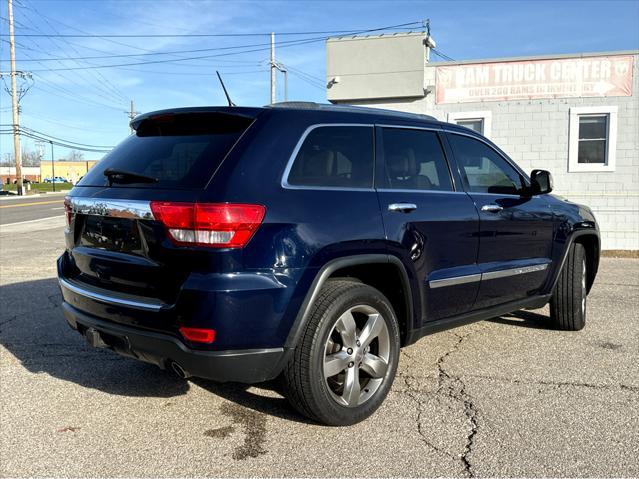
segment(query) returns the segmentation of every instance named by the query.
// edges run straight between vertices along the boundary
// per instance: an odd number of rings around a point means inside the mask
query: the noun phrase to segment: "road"
[[[4,197],[0,203],[0,225],[5,225],[27,221],[31,221],[58,216],[63,216],[64,212],[63,201],[65,193],[51,193],[44,195],[39,195],[36,197],[24,197],[8,198]]]
[[[430,336],[402,351],[398,376],[385,403],[375,415],[361,424],[347,428],[329,428],[310,423],[293,412],[271,384],[252,387],[199,380],[185,381],[155,367],[88,347],[82,338],[64,324],[53,263],[63,246],[61,217],[32,223],[4,226],[0,233],[1,262],[0,359],[0,475],[5,477],[84,476],[237,476],[396,476],[639,476],[639,260],[606,258],[589,300],[589,315],[586,330],[577,333],[546,330],[543,323],[547,310],[521,312]]]

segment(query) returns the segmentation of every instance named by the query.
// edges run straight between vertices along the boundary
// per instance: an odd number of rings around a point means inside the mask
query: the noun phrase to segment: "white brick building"
[[[432,115],[440,120],[459,123],[481,131],[498,145],[526,171],[539,168],[550,170],[554,177],[555,193],[592,207],[600,223],[603,250],[639,250],[639,51],[496,59],[461,62],[428,62],[429,48],[435,44],[422,33],[385,36],[329,39],[327,46],[327,95],[330,102],[379,107]]]

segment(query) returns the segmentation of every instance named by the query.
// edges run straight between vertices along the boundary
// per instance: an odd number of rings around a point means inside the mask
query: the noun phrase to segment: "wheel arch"
[[[589,293],[594,282],[598,269],[600,254],[600,243],[599,236],[595,234],[589,234],[588,232],[584,232],[574,239],[573,243],[583,245],[586,253],[586,266],[587,284],[586,282],[587,292]]]
[[[589,293],[594,282],[598,269],[600,254],[600,238],[597,230],[587,229],[574,231],[566,243],[565,249],[562,254],[561,261],[555,270],[550,287],[546,289],[548,293],[553,291],[563,268],[570,249],[573,244],[580,244],[585,247],[586,255],[587,289]]]
[[[298,312],[284,346],[291,349],[295,347],[308,321],[311,308],[322,287],[329,279],[346,277],[357,279],[378,289],[387,296],[396,313],[401,332],[403,345],[414,327],[414,316],[415,312],[411,285],[407,271],[400,259],[394,256],[386,254],[362,254],[337,258],[326,263],[317,273]],[[379,271],[374,271],[382,266],[386,272],[393,272],[396,276],[381,282]],[[393,285],[392,280],[400,279],[400,295],[397,291],[397,287]]]

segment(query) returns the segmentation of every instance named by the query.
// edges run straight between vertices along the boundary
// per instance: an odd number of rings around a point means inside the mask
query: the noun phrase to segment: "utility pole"
[[[284,76],[284,101],[287,102],[288,100],[288,71],[285,69],[280,69]]]
[[[273,31],[271,34],[271,53],[270,66],[271,80],[270,84],[271,90],[271,104],[274,104],[276,101],[276,68],[277,68],[275,60],[275,35]]]
[[[134,102],[132,99],[130,102],[130,110],[127,112],[126,112],[131,122],[140,112],[135,111],[134,106]],[[130,127],[130,133],[132,134],[134,130],[132,129],[134,128]]]
[[[19,123],[18,100],[18,95],[16,79],[15,49],[14,34],[14,25],[12,0],[8,0],[8,9],[9,31],[11,80],[12,96],[13,135],[14,141],[14,151],[16,167],[17,192],[18,196],[23,194],[23,182],[21,164],[21,153]]]
[[[288,72],[286,68],[281,64],[276,62],[274,67],[284,75],[284,102],[288,101]]]

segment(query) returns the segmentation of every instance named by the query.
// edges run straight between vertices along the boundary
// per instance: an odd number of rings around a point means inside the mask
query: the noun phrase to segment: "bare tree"
[[[37,151],[22,151],[22,165],[26,167],[30,167],[39,166],[41,161],[41,157]]]
[[[0,166],[15,166],[15,164],[13,160],[13,156],[15,156],[11,153],[5,153],[0,161]]]
[[[22,165],[26,167],[40,166],[41,159],[39,153],[35,151],[22,150]],[[5,153],[0,161],[0,166],[8,166],[12,167],[15,166],[14,156],[13,153]]]
[[[76,150],[71,150],[68,154],[65,159],[68,161],[80,161],[84,160],[84,153],[80,151]]]

